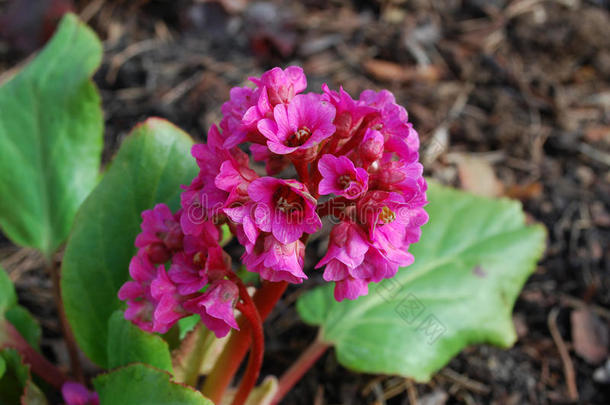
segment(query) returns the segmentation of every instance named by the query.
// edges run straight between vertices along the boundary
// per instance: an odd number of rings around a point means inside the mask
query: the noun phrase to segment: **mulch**
[[[610,365],[608,361],[610,314],[610,2],[603,0],[489,0],[284,1],[260,2],[243,0],[201,1],[81,1],[73,6],[104,39],[105,60],[94,78],[101,91],[106,120],[104,162],[109,161],[130,129],[148,116],[166,117],[202,142],[210,125],[219,121],[221,104],[227,99],[231,88],[275,65],[302,65],[308,76],[310,90],[318,90],[323,82],[334,88],[342,86],[354,96],[367,88],[391,90],[408,112],[422,139],[422,157],[429,177],[477,193],[521,199],[529,221],[542,223],[548,228],[548,246],[544,257],[517,301],[513,317],[520,340],[508,351],[480,344],[466,349],[425,385],[391,376],[359,375],[339,366],[332,352],[324,356],[286,399],[285,404],[412,404],[516,404],[610,404]],[[19,248],[0,237],[0,261],[16,282],[21,301],[40,319],[44,329],[43,349],[61,365],[67,364],[48,280],[41,269],[42,259],[33,252]],[[300,323],[293,304],[299,292],[292,288],[268,322],[266,364],[262,374],[281,374],[315,336],[315,330]],[[40,43],[15,29],[10,40],[0,41],[0,73],[13,67]],[[308,258],[312,263],[320,252],[312,248]]]

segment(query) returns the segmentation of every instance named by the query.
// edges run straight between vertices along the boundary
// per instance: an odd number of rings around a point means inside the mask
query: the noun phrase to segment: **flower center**
[[[290,186],[283,185],[278,188],[274,194],[274,200],[277,208],[280,212],[288,214],[292,214],[296,212],[301,212],[304,207],[304,203],[303,198],[292,190]]]
[[[384,206],[381,213],[380,214],[379,219],[385,224],[393,222],[396,218],[396,214],[389,207],[385,206]]]
[[[349,174],[345,174],[338,177],[337,182],[338,186],[344,190],[348,188],[355,179],[355,176],[351,173],[347,173]]]
[[[297,147],[302,145],[311,137],[312,133],[310,129],[306,127],[302,127],[289,136],[286,140],[286,146],[293,147]]]

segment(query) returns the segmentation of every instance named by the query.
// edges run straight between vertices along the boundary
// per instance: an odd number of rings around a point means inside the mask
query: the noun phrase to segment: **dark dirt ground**
[[[243,0],[205,1],[76,1],[75,9],[104,39],[105,52],[104,64],[95,77],[102,94],[106,122],[104,162],[108,162],[132,126],[149,116],[164,116],[201,141],[211,123],[219,121],[221,103],[228,98],[229,89],[273,66],[303,65],[312,91],[325,82],[336,89],[340,84],[354,96],[366,88],[388,88],[408,110],[424,144],[422,155],[429,177],[485,195],[504,195],[521,200],[532,221],[542,222],[549,230],[547,253],[518,299],[513,317],[520,339],[510,351],[482,345],[468,348],[426,385],[398,378],[355,374],[338,365],[332,353],[326,354],[283,402],[287,404],[453,404],[610,404],[610,365],[608,361],[610,312],[610,2],[603,0],[517,0],[430,0],[259,2]],[[23,304],[33,311],[44,326],[44,350],[61,365],[67,364],[49,284],[37,255],[0,238],[0,262],[15,281]],[[280,374],[314,337],[315,330],[300,324],[293,306],[296,290],[291,290],[269,321],[265,374]],[[27,17],[0,28],[0,73],[11,69],[37,45],[43,33],[35,18],[48,3],[61,10],[61,0],[32,0]],[[578,399],[570,399],[568,384],[577,386]],[[567,347],[567,356],[560,357],[558,347]],[[8,9],[6,1],[0,1],[0,11]]]

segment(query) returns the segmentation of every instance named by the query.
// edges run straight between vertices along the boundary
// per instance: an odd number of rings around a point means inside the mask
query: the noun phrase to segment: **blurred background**
[[[338,365],[332,353],[325,355],[286,399],[284,404],[423,404],[610,404],[610,11],[610,0],[418,0],[352,1],[144,0],[0,0],[0,83],[21,67],[49,39],[60,16],[71,9],[94,28],[105,44],[104,63],[94,78],[101,91],[106,124],[104,162],[109,161],[130,129],[148,116],[164,116],[202,142],[210,125],[220,120],[220,108],[232,86],[246,85],[247,79],[275,66],[301,65],[309,79],[309,91],[319,91],[323,82],[336,89],[341,85],[356,98],[363,89],[389,89],[406,108],[422,140],[421,155],[429,177],[480,195],[521,199],[530,221],[543,223],[548,229],[548,246],[544,259],[526,285],[515,307],[514,322],[520,339],[514,348],[505,351],[482,345],[466,349],[426,385],[401,378],[355,374]],[[44,329],[43,350],[59,364],[68,364],[49,283],[38,254],[12,245],[0,235],[0,262],[17,285],[22,303],[40,319]],[[301,324],[293,306],[298,293],[292,289],[269,320],[264,374],[280,374],[314,337],[315,330]]]

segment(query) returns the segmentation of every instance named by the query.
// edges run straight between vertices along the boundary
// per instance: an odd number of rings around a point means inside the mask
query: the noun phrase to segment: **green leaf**
[[[141,364],[135,364],[98,377],[94,381],[94,386],[100,397],[100,405],[213,405],[211,401],[207,400],[197,391],[192,388],[171,382],[169,374]]]
[[[0,266],[0,316],[4,314],[7,309],[16,305],[17,301],[17,296],[13,284],[6,271]]]
[[[6,349],[0,352],[0,405],[13,405],[17,404],[26,405],[48,405],[46,399],[38,387],[32,382],[28,365],[24,364],[18,352],[12,349]]]
[[[326,285],[305,295],[298,301],[297,308],[304,322],[321,326],[321,339],[335,346],[339,362],[347,367],[357,371],[373,373],[396,374],[425,381],[467,345],[486,342],[504,347],[512,345],[516,338],[511,317],[513,305],[526,279],[532,272],[544,249],[545,229],[541,226],[527,226],[519,203],[505,199],[492,200],[431,184],[428,194],[430,222],[423,228],[421,241],[410,248],[416,260],[412,266],[401,269],[395,277],[369,287],[369,295],[353,301],[336,302],[333,298],[331,285]]]
[[[11,80],[0,88],[0,227],[8,237],[18,244],[36,248],[49,257],[68,236],[77,209],[96,184],[101,157],[103,120],[98,93],[90,78],[101,62],[102,46],[94,32],[69,13],[62,20],[55,35],[38,56]]]
[[[157,335],[143,331],[124,318],[123,310],[116,310],[109,320],[109,339],[107,348],[108,352],[108,367],[112,369],[127,365],[131,363],[141,362],[172,373],[172,362],[169,350],[168,345],[162,338]]]
[[[23,307],[18,305],[7,310],[5,314],[6,319],[14,326],[28,343],[35,349],[39,351],[40,349],[40,342],[42,331],[38,322],[31,314],[28,310]]]
[[[118,290],[128,278],[128,263],[135,252],[134,241],[140,231],[141,211],[153,208],[156,203],[166,202],[173,209],[179,208],[180,184],[188,184],[198,171],[195,161],[189,154],[192,141],[188,135],[165,120],[159,119],[150,119],[135,128],[131,135],[127,137],[107,173],[79,210],[65,254],[62,271],[62,295],[66,313],[80,347],[98,365],[107,366],[108,320],[114,311],[121,308],[122,304],[117,297]]]

